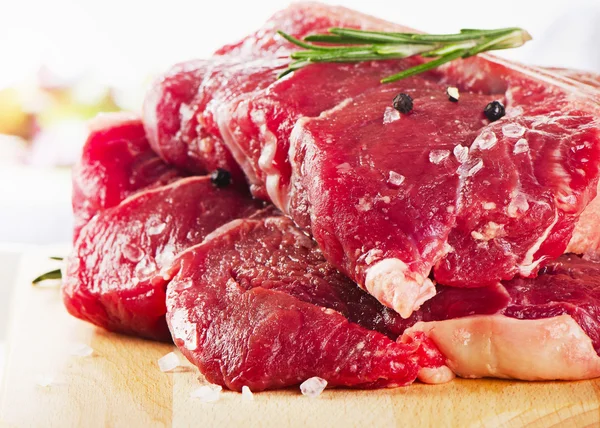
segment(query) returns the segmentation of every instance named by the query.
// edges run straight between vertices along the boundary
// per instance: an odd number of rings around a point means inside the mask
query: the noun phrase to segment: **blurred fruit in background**
[[[22,163],[38,166],[70,166],[75,162],[79,151],[86,137],[87,129],[86,122],[100,112],[108,112],[131,108],[131,104],[136,103],[139,107],[142,91],[141,84],[138,88],[129,86],[125,89],[114,87],[108,87],[90,74],[74,79],[67,80],[61,79],[43,67],[34,78],[25,80],[15,85],[0,89],[0,163]]]
[[[35,119],[33,113],[26,110],[21,93],[17,88],[11,87],[0,90],[0,134],[17,136],[27,140],[33,136]]]

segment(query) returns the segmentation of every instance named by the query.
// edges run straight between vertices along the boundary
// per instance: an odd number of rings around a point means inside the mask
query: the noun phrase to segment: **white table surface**
[[[1,384],[6,358],[6,346],[7,334],[13,290],[20,261],[24,248],[23,246],[16,246],[12,247],[4,246],[0,246],[0,382]]]
[[[39,252],[50,255],[63,256],[67,255],[69,244],[61,244],[40,246],[19,244],[10,244],[0,243],[0,383],[1,385],[5,366],[7,351],[7,337],[9,320],[11,319],[14,290],[18,273],[28,271],[28,267],[23,265],[25,261],[24,254],[32,252]],[[37,268],[31,267],[31,280],[43,273],[35,270]],[[56,262],[56,268],[60,267],[60,262]],[[57,286],[56,282],[53,286]]]

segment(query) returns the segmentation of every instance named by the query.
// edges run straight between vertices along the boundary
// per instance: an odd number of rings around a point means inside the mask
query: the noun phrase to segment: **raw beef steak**
[[[310,5],[297,5],[276,15],[263,29],[237,45],[226,47],[208,62],[215,64],[199,85],[190,107],[202,131],[222,140],[242,166],[257,195],[268,198],[314,236],[327,259],[388,306],[407,316],[435,293],[434,282],[461,287],[482,287],[519,276],[532,276],[548,261],[564,252],[579,216],[596,194],[600,141],[598,106],[582,83],[570,84],[560,75],[484,56],[451,64],[440,71],[381,86],[377,79],[422,60],[415,58],[387,63],[329,64],[312,65],[276,81],[273,76],[281,69],[281,57],[290,47],[284,41],[278,49],[275,28],[283,28],[297,35],[323,30],[323,24],[375,29],[405,29],[349,10]],[[483,116],[484,108],[493,99],[506,103],[508,115],[493,124]],[[400,91],[412,95],[415,107],[411,113],[401,115],[391,107],[393,97]],[[447,84],[457,85],[462,92],[458,104],[448,101],[444,92]],[[261,65],[236,66],[234,54],[246,62],[249,56]],[[160,105],[160,97],[149,105]],[[295,18],[301,9],[302,20]]]
[[[276,35],[277,28],[298,37],[336,26],[360,27],[361,22],[355,13],[344,8],[328,7],[315,3],[308,8],[303,5],[293,5],[271,18],[263,28],[236,44],[224,47],[209,61],[196,60],[176,65],[153,84],[144,102],[144,122],[152,147],[168,162],[195,172],[204,172],[218,166],[231,170],[236,178],[239,170],[232,162],[229,149],[245,173],[254,195],[266,199],[277,199],[287,192],[290,169],[287,157],[289,134],[298,116],[318,114],[367,87],[377,85],[381,73],[392,72],[420,60],[390,61],[386,64],[372,62],[372,67],[379,68],[379,74],[364,72],[360,66],[344,65],[342,69],[349,67],[357,70],[356,74],[343,73],[327,66],[305,71],[314,78],[324,71],[330,74],[321,76],[321,84],[317,89],[321,96],[297,86],[283,85],[267,95],[264,90],[277,80],[277,75],[287,67],[288,59],[283,57],[295,49],[293,45]],[[264,138],[277,138],[264,153],[262,161],[251,155],[261,151]],[[275,121],[268,129],[265,124],[251,122],[272,115]],[[230,101],[236,105],[235,112],[225,107]],[[227,138],[236,145],[225,146],[222,138]],[[286,173],[279,173],[271,164],[284,169]],[[268,180],[272,189],[268,194],[265,184]],[[286,102],[286,109],[281,109],[281,102]],[[271,178],[263,168],[271,170]],[[228,115],[234,115],[233,120],[226,119]],[[355,84],[349,84],[348,79],[353,79]]]
[[[142,189],[164,185],[180,177],[181,173],[163,162],[151,149],[146,138],[143,125],[137,116],[127,113],[99,114],[90,124],[90,134],[84,146],[80,160],[73,168],[73,187],[72,202],[74,217],[74,243],[82,227],[98,212],[118,204],[127,197]]]
[[[563,379],[567,380],[590,379],[600,376],[600,264],[571,255],[564,255],[541,270],[538,278],[519,278],[505,282],[497,291],[506,297],[494,298],[494,302],[504,303],[494,315],[488,313],[490,303],[487,297],[479,302],[488,315],[473,305],[470,316],[455,319],[452,315],[452,307],[462,307],[461,296],[468,292],[476,294],[485,289],[469,290],[441,287],[436,297],[426,304],[407,321],[412,322],[419,320],[408,332],[423,331],[437,344],[447,359],[448,366],[458,375],[465,377],[489,377],[531,380]]]
[[[325,378],[329,385],[368,388],[405,385],[414,381],[419,373],[422,380],[435,383],[448,380],[453,376],[442,363],[441,356],[422,335],[407,336],[401,343],[390,339],[398,334],[394,326],[399,317],[367,295],[325,262],[314,241],[297,229],[288,218],[280,216],[251,220],[236,220],[218,229],[201,244],[191,248],[180,255],[167,275],[174,277],[168,284],[167,299],[167,319],[175,342],[186,357],[199,368],[209,381],[238,391],[245,385],[254,390],[272,389],[298,384],[312,376]]]
[[[165,321],[165,296],[164,279],[166,274],[163,268],[168,267],[178,253],[190,246],[199,243],[213,230],[233,219],[248,216],[260,207],[249,196],[231,188],[217,189],[211,182],[209,177],[190,177],[178,180],[168,185],[139,192],[114,207],[106,209],[93,218],[81,231],[72,253],[67,262],[66,276],[63,281],[63,292],[64,302],[69,312],[75,316],[110,330],[157,340],[171,340]]]
[[[157,79],[146,96],[144,104],[144,123],[148,137],[153,148],[165,161],[193,173],[202,174],[221,168],[230,172],[234,182],[240,186],[245,186],[245,180],[242,172],[218,134],[212,134],[200,124],[198,115],[206,106],[210,99],[204,99],[198,91],[201,84],[209,84],[209,76],[214,68],[218,68],[217,64],[201,60],[176,65],[166,74]],[[232,90],[236,82],[231,82]]]
[[[205,242],[182,253],[168,274],[175,275],[167,287],[167,318],[176,344],[210,381],[238,390],[245,385],[255,390],[288,386],[313,376],[325,378],[330,385],[370,387],[404,384],[414,379],[419,360],[405,344],[416,345],[414,332],[425,332],[441,349],[450,368],[463,377],[506,377],[531,380],[554,379],[585,379],[600,376],[600,264],[584,261],[574,256],[563,256],[549,266],[536,279],[517,279],[493,286],[474,289],[438,286],[438,293],[408,319],[403,319],[360,289],[325,261],[314,242],[283,216],[248,220],[236,220],[215,231]],[[419,378],[429,382],[448,380],[448,371],[441,367],[420,369]]]

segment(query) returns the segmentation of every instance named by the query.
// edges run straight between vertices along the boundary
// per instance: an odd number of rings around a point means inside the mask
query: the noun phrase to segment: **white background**
[[[274,12],[290,3],[282,0],[253,1],[207,0],[138,1],[128,0],[0,0],[0,87],[36,71],[42,62],[67,75],[92,70],[109,83],[137,83],[142,76],[164,69],[174,62],[190,58],[206,56],[223,44],[237,40],[259,26]],[[340,4],[396,22],[429,32],[454,32],[462,27],[477,28],[494,28],[519,25],[531,32],[535,39],[527,46],[505,54],[513,58],[542,65],[564,66],[600,71],[600,0],[462,0],[440,1],[398,0],[387,1],[339,0],[324,3]]]

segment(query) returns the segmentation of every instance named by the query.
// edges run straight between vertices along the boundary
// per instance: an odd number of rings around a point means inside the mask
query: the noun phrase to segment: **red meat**
[[[197,366],[209,381],[238,391],[245,385],[254,390],[279,388],[300,383],[309,377],[318,376],[327,380],[329,385],[368,388],[404,385],[413,382],[423,367],[430,369],[422,373],[423,380],[434,382],[449,380],[450,373],[443,366],[441,356],[426,338],[420,335],[408,337],[397,343],[377,330],[395,337],[393,322],[397,315],[380,305],[326,263],[313,241],[294,226],[289,219],[280,216],[253,220],[236,220],[215,231],[205,242],[182,253],[169,272],[173,277],[168,286],[167,304],[168,312],[167,319],[175,341],[184,355]]]
[[[167,288],[167,319],[175,341],[183,353],[211,381],[239,391],[244,385],[256,390],[285,387],[315,376],[325,378],[330,386],[379,387],[408,384],[418,376],[429,383],[449,380],[448,371],[430,343],[413,334],[424,330],[444,350],[450,367],[458,374],[468,377],[489,376],[528,379],[584,379],[600,375],[600,264],[565,255],[544,269],[539,278],[511,280],[501,285],[473,289],[438,286],[438,294],[407,319],[383,306],[327,263],[313,241],[283,216],[267,217],[254,220],[236,220],[215,231],[205,242],[182,253],[169,272],[173,277]],[[510,335],[513,347],[497,347],[506,335]],[[513,327],[502,334],[494,331],[494,325]],[[541,355],[535,351],[536,347],[548,351]],[[460,328],[452,329],[453,323],[460,323]],[[532,342],[531,334],[540,335]]]
[[[146,138],[143,126],[139,118],[129,113],[110,113],[98,115],[90,124],[90,133],[84,146],[80,160],[73,168],[73,189],[72,202],[74,217],[74,242],[76,241],[80,231],[96,213],[119,204],[125,198],[142,189],[166,184],[180,177],[181,173],[163,162],[151,149]]]
[[[169,340],[170,336],[164,317],[166,310],[165,305],[164,270],[182,250],[201,241],[216,228],[233,219],[247,216],[257,210],[258,205],[247,196],[231,188],[217,190],[208,177],[191,177],[177,180],[171,184],[138,193],[114,207],[105,210],[92,219],[81,231],[72,253],[67,262],[67,269],[62,288],[65,306],[72,315],[110,330],[158,340]]]

